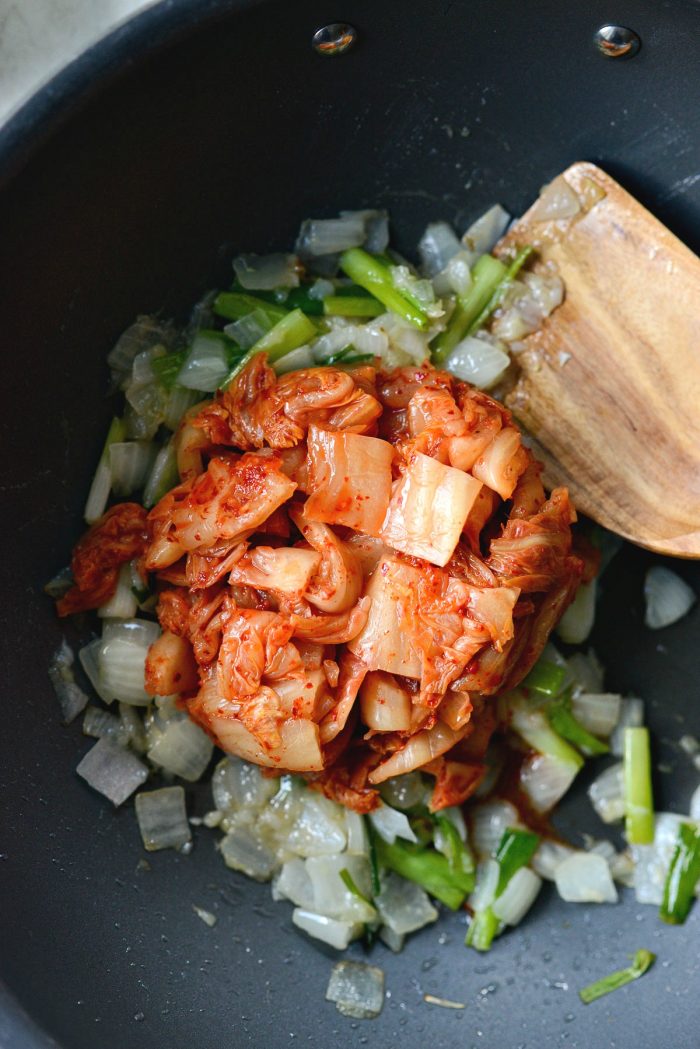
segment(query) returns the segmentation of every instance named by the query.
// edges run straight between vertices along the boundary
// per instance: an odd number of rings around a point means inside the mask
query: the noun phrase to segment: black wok
[[[302,217],[373,205],[390,207],[399,246],[408,252],[426,221],[440,216],[461,224],[497,199],[517,214],[545,181],[574,160],[591,159],[606,168],[697,250],[700,243],[700,74],[697,61],[700,9],[696,2],[536,0],[532,2],[349,0],[340,8],[318,1],[169,0],[113,34],[52,81],[0,133],[1,359],[4,539],[0,636],[3,674],[0,877],[1,947],[0,1046],[33,1049],[57,1043],[65,1049],[257,1046],[468,1046],[695,1047],[699,1041],[700,911],[681,929],[665,927],[629,893],[618,907],[572,907],[545,891],[525,923],[483,957],[463,949],[464,918],[449,915],[414,938],[399,958],[378,947],[371,959],[385,969],[389,994],[380,1019],[357,1025],[322,1000],[332,959],[291,927],[290,908],[270,904],[269,891],[226,870],[203,831],[192,855],[154,854],[148,871],[136,869],[142,852],[132,810],[113,811],[75,776],[73,769],[88,745],[77,726],[62,730],[45,667],[64,630],[40,587],[67,559],[109,414],[104,353],[138,311],[180,315],[202,290],[228,278],[231,251],[288,246]],[[608,686],[645,696],[661,767],[655,786],[660,806],[684,810],[698,774],[676,745],[683,732],[699,733],[698,612],[658,635],[642,627],[641,578],[652,556],[628,547],[607,573],[594,643],[609,670]],[[657,965],[643,981],[589,1007],[579,1004],[576,989],[626,962],[626,955],[643,945],[659,953]],[[592,42],[597,28],[613,20],[637,30],[643,46],[633,59],[604,58]],[[310,48],[313,31],[341,16],[359,29],[358,44],[344,55],[322,58]],[[605,832],[585,803],[583,782],[559,816],[560,827]],[[424,1004],[424,992],[467,1003],[456,1013]],[[192,903],[217,911],[219,922],[211,931],[193,914]],[[696,565],[680,564],[679,572],[699,587]]]

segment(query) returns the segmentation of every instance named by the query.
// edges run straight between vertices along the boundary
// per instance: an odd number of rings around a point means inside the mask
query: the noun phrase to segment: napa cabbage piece
[[[309,480],[309,496],[303,510],[306,520],[346,526],[369,535],[378,535],[385,516],[391,494],[391,469],[394,453],[390,444],[380,439],[343,431],[330,432],[312,424],[308,432]]]
[[[381,530],[381,537],[389,544],[403,553],[422,558],[438,566],[445,566],[452,556],[466,521],[482,486],[481,481],[458,469],[443,464],[429,456],[416,451],[411,456],[404,473],[393,492],[385,521]]]
[[[257,546],[244,555],[234,566],[229,577],[230,582],[292,595],[303,593],[320,563],[321,557],[317,552],[293,548],[277,548],[262,546]]]
[[[422,666],[420,656],[403,626],[403,616],[402,605],[406,595],[419,584],[420,570],[390,557],[381,560],[371,577],[366,589],[366,596],[371,599],[368,617],[363,629],[348,645],[348,649],[358,657],[369,670],[379,670],[414,678],[420,678]]]

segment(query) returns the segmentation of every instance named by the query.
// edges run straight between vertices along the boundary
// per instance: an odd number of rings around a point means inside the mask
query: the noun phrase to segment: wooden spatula
[[[604,171],[589,163],[575,163],[561,176],[578,197],[581,209],[571,217],[541,221],[542,205],[535,204],[512,228],[498,249],[533,243],[542,261],[554,261],[565,284],[565,301],[526,342],[527,348],[519,358],[521,375],[507,402],[536,440],[536,452],[544,460],[547,485],[567,484],[578,509],[599,523],[638,544],[663,554],[700,558],[700,260]]]

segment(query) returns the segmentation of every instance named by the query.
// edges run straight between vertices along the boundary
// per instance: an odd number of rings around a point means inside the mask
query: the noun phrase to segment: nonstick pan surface
[[[463,948],[464,917],[449,915],[412,938],[400,957],[377,946],[370,959],[385,970],[388,995],[381,1018],[361,1024],[341,1017],[323,997],[334,956],[292,929],[289,906],[272,906],[268,889],[224,869],[208,832],[197,830],[193,855],[143,855],[132,809],[114,812],[75,776],[74,767],[89,745],[76,726],[62,730],[45,668],[65,629],[74,644],[80,635],[58,622],[41,586],[64,563],[81,528],[81,509],[110,413],[104,353],[139,311],[181,316],[202,291],[227,279],[232,252],[288,246],[302,217],[373,205],[389,207],[400,247],[409,253],[426,221],[441,217],[463,225],[496,199],[517,214],[547,180],[574,160],[591,159],[606,168],[696,250],[700,244],[700,74],[696,60],[700,7],[693,2],[446,2],[286,2],[175,2],[160,5],[106,39],[42,90],[0,134],[0,300],[4,545],[0,626],[4,688],[2,721],[0,883],[0,1046],[33,1049],[57,1043],[64,1049],[218,1049],[224,1047],[484,1046],[493,1049],[538,1046],[694,1049],[698,1041],[699,911],[681,928],[666,928],[628,892],[618,906],[567,906],[546,890],[525,922],[482,957]],[[677,743],[683,733],[699,734],[698,612],[657,634],[644,629],[641,584],[652,555],[627,547],[607,572],[593,644],[608,669],[608,688],[643,695],[654,734],[657,806],[684,811],[699,776]],[[643,946],[658,953],[657,966],[640,982],[586,1008],[576,989],[626,963],[626,955]],[[603,58],[592,43],[595,30],[611,20],[637,30],[643,47],[633,60]],[[358,44],[343,56],[322,59],[310,47],[312,32],[341,16],[359,30]],[[610,836],[589,809],[582,780],[557,817],[561,830]],[[424,1004],[425,993],[465,1002],[465,1010],[449,1011]],[[192,903],[217,912],[218,924],[210,930],[193,914]],[[699,590],[698,566],[680,563],[679,572]]]

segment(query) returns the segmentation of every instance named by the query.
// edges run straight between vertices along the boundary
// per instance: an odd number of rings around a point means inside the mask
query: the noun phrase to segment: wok
[[[700,245],[700,77],[696,57],[700,10],[696,2],[538,0],[534,2],[347,0],[341,8],[319,1],[169,0],[111,34],[40,91],[0,133],[1,359],[4,541],[0,638],[4,682],[0,792],[2,808],[0,1045],[14,1049],[85,1049],[247,1046],[490,1046],[696,1046],[700,1018],[698,908],[683,928],[666,928],[628,893],[618,907],[566,906],[546,890],[524,924],[483,957],[463,949],[464,917],[448,915],[414,937],[399,957],[377,946],[371,959],[385,969],[389,995],[380,1019],[361,1024],[342,1018],[323,997],[333,955],[293,930],[289,906],[272,906],[268,889],[224,869],[207,831],[198,832],[193,855],[153,854],[147,871],[132,809],[113,810],[74,775],[75,766],[88,745],[77,725],[62,730],[45,668],[65,629],[40,588],[64,562],[81,527],[81,508],[110,413],[103,355],[139,311],[180,316],[203,290],[228,279],[233,249],[263,250],[290,244],[302,217],[373,205],[390,208],[400,248],[409,253],[426,221],[440,216],[462,225],[496,199],[517,214],[545,181],[577,158],[599,162],[695,249]],[[698,733],[698,611],[658,635],[643,628],[641,581],[652,555],[627,547],[608,571],[593,644],[608,668],[608,687],[645,696],[655,743],[657,805],[684,811],[698,775],[676,744],[683,732]],[[641,945],[658,952],[658,964],[641,982],[585,1008],[576,989],[620,966]],[[612,19],[637,31],[643,46],[633,59],[604,58],[594,44],[595,30]],[[358,29],[358,43],[343,55],[321,57],[311,47],[312,33],[340,16]],[[564,832],[606,833],[586,804],[583,779],[557,819]],[[452,1012],[424,1004],[424,992],[460,1001],[468,1008]],[[193,914],[192,903],[217,912],[218,924],[210,930]],[[697,566],[679,563],[679,572],[698,588]]]

